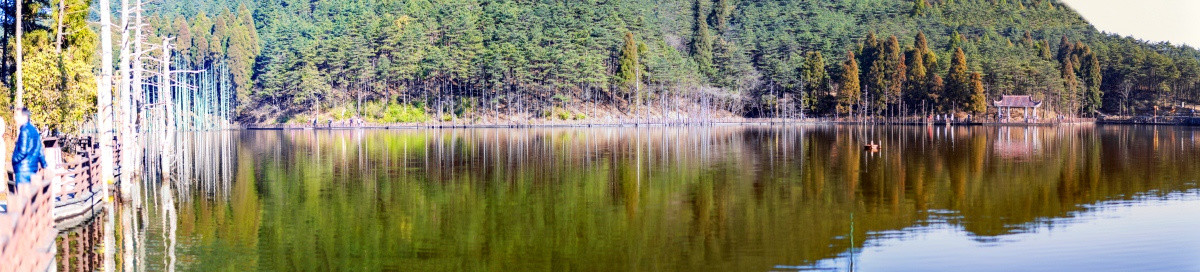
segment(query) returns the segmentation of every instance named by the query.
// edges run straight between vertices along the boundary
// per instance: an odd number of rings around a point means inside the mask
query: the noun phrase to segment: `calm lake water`
[[[983,127],[856,126],[809,125],[805,126],[728,126],[681,128],[563,128],[367,131],[251,131],[184,135],[196,144],[176,148],[181,156],[171,182],[145,182],[139,239],[136,265],[148,270],[227,271],[265,270],[274,271],[809,271],[1200,271],[1200,128],[1135,126]],[[879,153],[863,152],[862,144],[873,141],[882,144]]]

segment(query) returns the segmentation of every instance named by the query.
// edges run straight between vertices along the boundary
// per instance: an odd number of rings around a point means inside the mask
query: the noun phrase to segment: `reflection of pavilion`
[[[1042,145],[1038,137],[1037,128],[1031,127],[999,127],[998,134],[993,148],[998,156],[1008,158],[1027,158],[1032,156],[1037,150],[1041,150]]]
[[[1031,97],[1027,95],[1003,95],[1001,100],[993,101],[993,106],[997,108],[997,117],[1001,122],[1005,122],[1012,117],[1012,108],[1019,108],[1023,109],[1022,114],[1024,118],[1024,122],[1029,122],[1032,118],[1036,121],[1036,110],[1043,103],[1039,101],[1033,101]]]

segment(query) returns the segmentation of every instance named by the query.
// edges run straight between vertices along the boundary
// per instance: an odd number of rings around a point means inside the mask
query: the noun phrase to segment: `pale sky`
[[[1193,47],[1200,47],[1200,1],[1194,0],[1061,0],[1077,11],[1099,30],[1124,36],[1129,36],[1150,41],[1168,41],[1174,44],[1187,44]]]

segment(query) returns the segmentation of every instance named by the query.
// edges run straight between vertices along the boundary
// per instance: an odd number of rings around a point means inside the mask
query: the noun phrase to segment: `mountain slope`
[[[185,27],[191,36],[230,48],[255,48],[253,68],[239,88],[244,121],[285,121],[314,112],[339,111],[342,117],[359,112],[370,119],[385,120],[387,104],[461,116],[522,112],[539,114],[559,109],[607,104],[626,109],[691,102],[747,116],[791,115],[801,111],[833,115],[839,100],[849,112],[920,112],[966,110],[982,98],[1008,94],[1029,94],[1046,101],[1050,109],[1066,114],[1116,113],[1197,100],[1200,52],[1192,48],[1150,43],[1100,33],[1066,5],[1051,0],[935,1],[869,0],[843,1],[721,0],[499,1],[446,0],[442,1],[348,0],[322,1],[274,0],[241,3],[211,0],[188,5],[165,5],[158,12],[160,29],[177,34]],[[857,55],[863,96],[846,98],[847,92],[837,93],[847,53]],[[181,53],[195,63],[242,59],[242,50],[211,50],[201,54],[193,50]],[[214,13],[218,22],[252,21],[254,33],[237,35],[197,15]],[[967,73],[978,73],[978,84],[973,84],[970,74],[951,75],[951,59],[957,48],[964,52]],[[900,65],[913,60],[919,32],[928,40],[919,65]],[[224,9],[243,5],[254,15],[250,17]],[[934,84],[935,76],[946,79],[945,86]]]

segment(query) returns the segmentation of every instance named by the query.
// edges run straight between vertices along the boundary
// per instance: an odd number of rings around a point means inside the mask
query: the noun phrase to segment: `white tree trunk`
[[[15,20],[16,30],[15,56],[16,68],[15,75],[16,87],[15,108],[19,109],[23,107],[23,75],[22,71],[23,61],[23,30],[22,17],[23,1],[17,0],[15,4],[16,14]],[[24,124],[17,124],[18,127]]]
[[[112,138],[112,83],[113,71],[111,23],[110,4],[109,0],[99,0],[100,21],[101,29],[101,56],[102,62],[101,72],[97,86],[97,114],[95,120],[100,141],[102,185],[106,194],[111,191],[108,186],[113,177],[113,152],[110,142]],[[114,242],[111,233],[111,228],[106,228],[104,243],[104,253],[107,260],[111,260],[114,252]],[[107,261],[104,264],[104,271],[115,271],[115,262]],[[113,218],[110,212],[107,224],[111,224]]]
[[[164,38],[161,45],[162,55],[160,66],[161,70],[161,79],[159,83],[159,94],[161,106],[163,110],[164,124],[162,127],[162,148],[161,157],[162,173],[164,177],[169,175],[172,164],[171,158],[173,149],[174,139],[173,135],[175,123],[173,110],[174,106],[171,89],[171,72],[169,68],[169,63],[171,52],[169,38]]]
[[[120,26],[121,32],[119,70],[120,68],[120,75],[118,95],[119,104],[117,116],[120,116],[120,143],[123,148],[130,146],[130,139],[136,135],[131,131],[132,125],[132,121],[129,117],[134,110],[130,97],[131,93],[130,89],[137,84],[132,78],[131,55],[131,44],[129,40],[129,5],[128,0],[121,0],[121,22]],[[127,196],[130,191],[130,184],[132,183],[128,175],[122,174],[120,180],[120,190],[123,196]],[[122,156],[120,163],[122,172],[131,172],[130,163],[133,158],[130,156]]]
[[[113,136],[112,115],[112,85],[113,71],[111,15],[107,8],[100,8],[101,40],[101,72],[97,86],[97,114],[95,119],[100,143],[102,179],[106,183],[114,178],[113,160],[113,150],[110,142]],[[109,0],[100,0],[100,7],[109,7]]]

